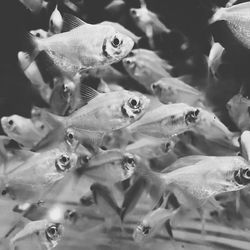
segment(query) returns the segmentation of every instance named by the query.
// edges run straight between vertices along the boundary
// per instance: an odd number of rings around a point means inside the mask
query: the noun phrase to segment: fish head
[[[175,99],[173,98],[175,94],[175,91],[173,87],[169,84],[168,84],[166,80],[160,80],[156,82],[152,84],[151,83],[151,88],[153,92],[159,99],[164,101],[164,103],[169,102],[175,102]]]
[[[38,30],[34,30],[30,31],[31,34],[36,37],[41,38],[47,38],[48,36],[48,32],[42,29],[36,29]]]
[[[123,102],[121,109],[124,116],[129,118],[131,121],[131,123],[141,118],[145,113],[149,105],[150,101],[147,97],[137,92],[130,92],[128,90],[124,97]]]
[[[138,225],[134,231],[133,235],[133,239],[138,243],[143,242],[147,239],[152,235],[152,229],[153,229],[151,225],[145,221],[144,221]]]
[[[51,33],[56,34],[61,33],[63,26],[63,20],[62,16],[57,7],[57,5],[51,16],[49,22],[49,28],[50,32],[53,32]]]
[[[121,164],[123,176],[123,180],[125,180],[129,178],[134,174],[136,166],[136,162],[137,160],[135,155],[129,153],[125,153],[122,160]]]
[[[114,28],[110,26],[111,30],[111,32],[108,32],[108,33],[104,39],[104,41],[102,47],[103,52],[105,56],[105,57],[110,58],[115,62],[120,60],[129,54],[129,53],[132,49],[134,45],[134,41],[128,36],[119,32],[117,32]]]
[[[146,8],[131,8],[129,11],[129,13],[134,22],[139,26],[143,25],[144,23],[144,25],[150,22],[151,20],[148,9]]]
[[[50,246],[51,247],[55,247],[58,243],[58,242],[61,238],[63,234],[64,228],[62,224],[60,223],[51,223],[45,230],[44,235],[45,233],[45,244]]]
[[[138,62],[134,56],[130,54],[129,55],[129,56],[123,59],[123,65],[125,69],[128,73],[129,75],[134,76],[138,70],[138,66],[139,68]],[[132,51],[131,53],[133,53]]]
[[[249,123],[250,125],[250,100],[242,96],[242,94],[238,94],[234,96],[228,101],[228,102],[226,106],[228,111],[229,115],[233,121],[239,129],[244,130],[250,128]]]
[[[77,158],[78,157],[74,154],[70,154],[65,152],[60,154],[59,155],[55,160],[55,166],[58,173],[62,173],[66,172],[75,166],[76,166]]]
[[[250,184],[250,166],[246,167],[242,167],[234,171],[233,178],[234,176],[234,181],[235,181],[237,185],[242,186],[246,186]]]

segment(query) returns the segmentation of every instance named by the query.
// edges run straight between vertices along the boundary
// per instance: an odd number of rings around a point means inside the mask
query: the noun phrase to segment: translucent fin
[[[80,92],[81,98],[84,103],[88,103],[89,101],[93,99],[100,94],[101,93],[99,93],[95,90],[92,88],[88,86],[83,83],[81,83],[80,88]]]
[[[32,62],[33,59],[34,61],[34,59],[37,55],[38,54],[37,41],[38,38],[37,38],[30,33],[25,33],[23,37],[22,48],[23,51],[27,52]]]
[[[66,32],[78,27],[82,25],[87,24],[85,22],[77,17],[67,13],[64,13],[63,16],[63,27],[62,32]]]

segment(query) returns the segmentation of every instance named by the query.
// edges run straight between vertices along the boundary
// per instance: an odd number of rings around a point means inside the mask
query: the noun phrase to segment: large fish
[[[61,71],[72,77],[83,70],[99,66],[111,64],[120,60],[130,52],[134,44],[133,40],[127,36],[120,33],[114,28],[112,26],[96,24],[96,25],[87,24],[83,21],[75,17],[65,13],[64,17],[65,23],[67,19],[67,25],[65,24],[63,28],[65,32],[58,34],[56,34],[50,37],[42,39],[38,39],[30,36],[26,39],[28,44],[27,49],[34,59],[40,51],[45,51]]]

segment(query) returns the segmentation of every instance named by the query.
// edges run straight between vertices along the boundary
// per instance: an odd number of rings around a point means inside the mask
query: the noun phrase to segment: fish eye
[[[83,155],[85,156],[80,156],[80,164],[83,165],[87,164],[89,162],[90,158],[89,156]]]
[[[246,185],[250,183],[250,173],[249,169],[242,169],[241,167],[241,169],[234,171],[234,180],[240,185]]]
[[[11,127],[14,123],[14,122],[11,118],[9,121],[8,119],[8,123]]]
[[[73,210],[67,209],[65,212],[64,216],[65,220],[70,220],[68,221],[75,222],[77,219],[77,214],[75,210]]]
[[[197,119],[198,114],[200,113],[199,109],[196,109],[198,110],[188,112],[185,116],[185,120],[187,124],[190,123],[194,123]]]
[[[116,35],[112,40],[111,42],[112,46],[116,48],[121,45],[122,41],[120,40],[119,39]]]
[[[50,20],[50,25],[53,26],[54,24],[53,25],[53,20]]]
[[[60,225],[61,224],[58,223],[54,224],[48,227],[45,232],[46,236],[46,237],[48,240],[49,241],[53,241],[57,240],[60,235],[59,227]]]
[[[123,167],[128,170],[130,167],[133,167],[134,169],[135,165],[135,160],[133,155],[131,154],[126,154],[122,163]]]
[[[38,31],[35,36],[37,37],[41,37],[40,33]]]
[[[151,227],[150,226],[141,225],[140,224],[139,229],[144,235],[150,234],[149,233],[151,229]]]
[[[167,152],[165,153],[169,152],[171,145],[171,143],[169,142],[165,143],[163,145],[163,152]]]
[[[67,130],[65,138],[67,142],[71,144],[73,141],[75,137],[75,135],[73,131],[69,129],[70,130]]]
[[[70,158],[67,154],[63,154],[56,160],[55,164],[58,171],[63,172],[70,168]]]
[[[138,12],[134,9],[130,9],[130,13],[133,15],[136,15],[137,13]]]
[[[131,97],[128,101],[129,106],[134,109],[137,109],[140,105],[140,101],[138,97],[133,97],[132,99]]]
[[[250,179],[250,173],[249,169],[246,169],[243,174],[245,178]]]

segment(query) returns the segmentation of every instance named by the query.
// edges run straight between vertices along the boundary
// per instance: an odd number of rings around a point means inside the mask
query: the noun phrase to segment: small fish
[[[24,147],[30,149],[34,147],[41,139],[45,137],[48,132],[48,130],[43,126],[37,127],[30,119],[17,115],[11,115],[13,116],[6,117],[2,117],[1,120],[1,125],[5,133],[12,139],[16,141]]]
[[[38,221],[34,221],[30,222],[20,231],[12,238],[10,239],[10,243],[11,249],[15,249],[15,246],[18,241],[23,239],[32,235],[37,235],[38,240],[40,244],[48,250],[49,250],[55,247],[58,243],[63,234],[64,227],[59,223],[52,223],[46,220],[40,220]]]
[[[162,140],[166,140],[166,138],[171,138],[171,137],[182,133],[186,131],[190,130],[196,126],[200,120],[200,113],[199,109],[191,107],[186,104],[180,103],[175,104],[162,105],[146,113],[141,119],[136,122],[132,124],[127,128],[130,132],[142,134],[146,136],[153,137]]]
[[[52,90],[49,86],[49,85],[44,82],[43,78],[39,69],[35,61],[33,61],[29,54],[21,51],[19,53],[18,51],[18,56],[19,64],[21,68],[26,76],[30,81],[32,84],[32,85],[38,92],[41,96],[45,102],[49,103],[50,95],[51,97]]]
[[[44,51],[53,61],[56,66],[64,73],[72,77],[84,70],[87,69],[99,66],[103,66],[117,62],[127,55],[131,51],[134,44],[133,40],[129,37],[120,33],[111,26],[98,24],[94,25],[88,24],[80,19],[69,14],[64,14],[64,23],[63,33],[57,34],[47,38],[39,39],[30,35],[26,37],[26,41],[29,46],[27,46],[28,53],[34,58],[38,55],[40,51]]]
[[[29,157],[26,161],[10,171],[6,172],[7,178],[0,181],[1,182],[2,197],[6,196],[5,197],[20,201],[27,201],[33,199],[39,200],[46,192],[52,188],[54,184],[63,179],[67,172],[74,168],[76,166],[77,158],[76,154],[68,152],[65,150],[63,150],[59,147],[45,152],[37,153],[33,153],[33,156]]]
[[[105,11],[106,11],[111,14],[117,14],[121,13],[121,12],[124,8],[125,7],[125,3],[124,0],[112,0],[109,4],[105,6]]]
[[[112,185],[119,182],[123,181],[131,177],[135,170],[136,164],[136,160],[132,154],[120,152],[122,151],[115,149],[113,150],[108,150],[98,154],[92,157],[89,161],[87,165],[85,163],[83,166],[83,170],[84,176],[90,177],[94,180],[108,185]]]
[[[98,208],[98,209],[102,215],[103,215],[105,220],[105,224],[107,228],[111,228],[114,223],[114,219],[120,218],[120,209],[111,191],[108,187],[103,185],[99,183],[95,183],[91,185],[90,190],[91,190],[93,195],[93,199]]]
[[[156,82],[151,85],[151,87],[154,93],[159,99],[162,103],[166,104],[171,103],[175,103],[182,102],[187,104],[191,106],[203,106],[202,104],[204,99],[203,95],[204,94],[199,91],[193,87],[190,86],[177,78],[167,77],[169,78],[163,78]]]
[[[19,0],[25,7],[31,11],[31,12],[36,13],[40,12],[41,10],[45,5],[44,1],[42,0]]]
[[[47,112],[44,119],[51,120],[53,124],[57,124],[57,130],[52,132],[46,137],[44,141],[41,141],[42,144],[46,142],[46,144],[61,140],[65,130],[69,128],[73,130],[81,142],[85,140],[85,144],[92,146],[100,145],[103,139],[104,133],[123,128],[131,124],[142,117],[144,115],[149,104],[149,100],[142,94],[135,92],[124,91],[104,93],[99,93],[93,89],[85,85],[81,85],[81,91],[84,102],[87,104],[71,114],[70,116],[66,117],[53,116]]]
[[[249,161],[250,159],[250,131],[246,130],[241,134],[241,136],[239,138],[241,152],[240,152],[243,158],[244,158]]]
[[[55,85],[51,94],[49,103],[50,105],[50,111],[55,114],[63,116],[67,115],[73,106],[74,104],[74,95],[76,88],[76,86],[74,82],[73,82],[69,79],[65,78],[61,79],[62,78],[58,78],[54,80],[54,85]]]
[[[42,29],[39,29],[35,30],[31,30],[30,33],[34,36],[40,38],[47,38],[49,36],[47,31],[46,31]]]
[[[164,33],[169,34],[171,31],[159,20],[158,16],[147,8],[145,2],[143,1],[141,5],[141,8],[131,8],[130,11],[130,15],[132,18],[137,27],[146,35],[149,40],[149,43],[152,49],[156,48],[155,47],[155,46],[153,38],[156,34],[157,35]]]
[[[172,150],[173,150],[175,144],[174,140],[166,140],[166,142],[160,142],[156,140],[156,141],[150,138],[142,138],[129,145],[124,150],[128,152],[139,156],[140,156],[144,158],[149,159],[162,156],[163,155],[167,154]]]
[[[154,210],[150,211],[141,221],[134,231],[133,235],[133,239],[138,243],[141,243],[146,241],[153,237],[155,234],[161,230],[165,223],[171,219],[178,213],[179,209],[169,209],[165,208],[166,204],[166,201],[163,201],[162,205]],[[169,198],[165,198],[166,200]]]
[[[243,48],[250,49],[248,26],[249,20],[249,14],[250,2],[245,2],[247,3],[242,3],[226,8],[217,8],[213,16],[210,20],[209,23],[211,24],[219,21],[223,21],[226,25],[228,29],[229,29],[232,36],[232,39],[237,41],[239,45],[243,47]]]
[[[249,110],[250,104],[250,100],[246,97],[245,97],[240,93],[238,93],[229,100],[226,106],[227,109],[230,117],[235,124],[238,128],[238,129],[242,131],[250,129],[250,108]]]
[[[171,72],[172,68],[166,61],[162,59],[153,51],[148,50],[144,49],[135,49],[127,56],[129,57],[124,58],[122,62],[125,69],[130,76],[142,85],[151,93],[152,93],[151,84],[159,80],[164,77],[169,77]]]
[[[58,11],[58,6],[57,4],[54,10],[51,15],[49,22],[49,28],[48,35],[51,36],[55,34],[57,34],[61,33],[61,32],[63,28],[63,19],[61,14],[59,10]]]

